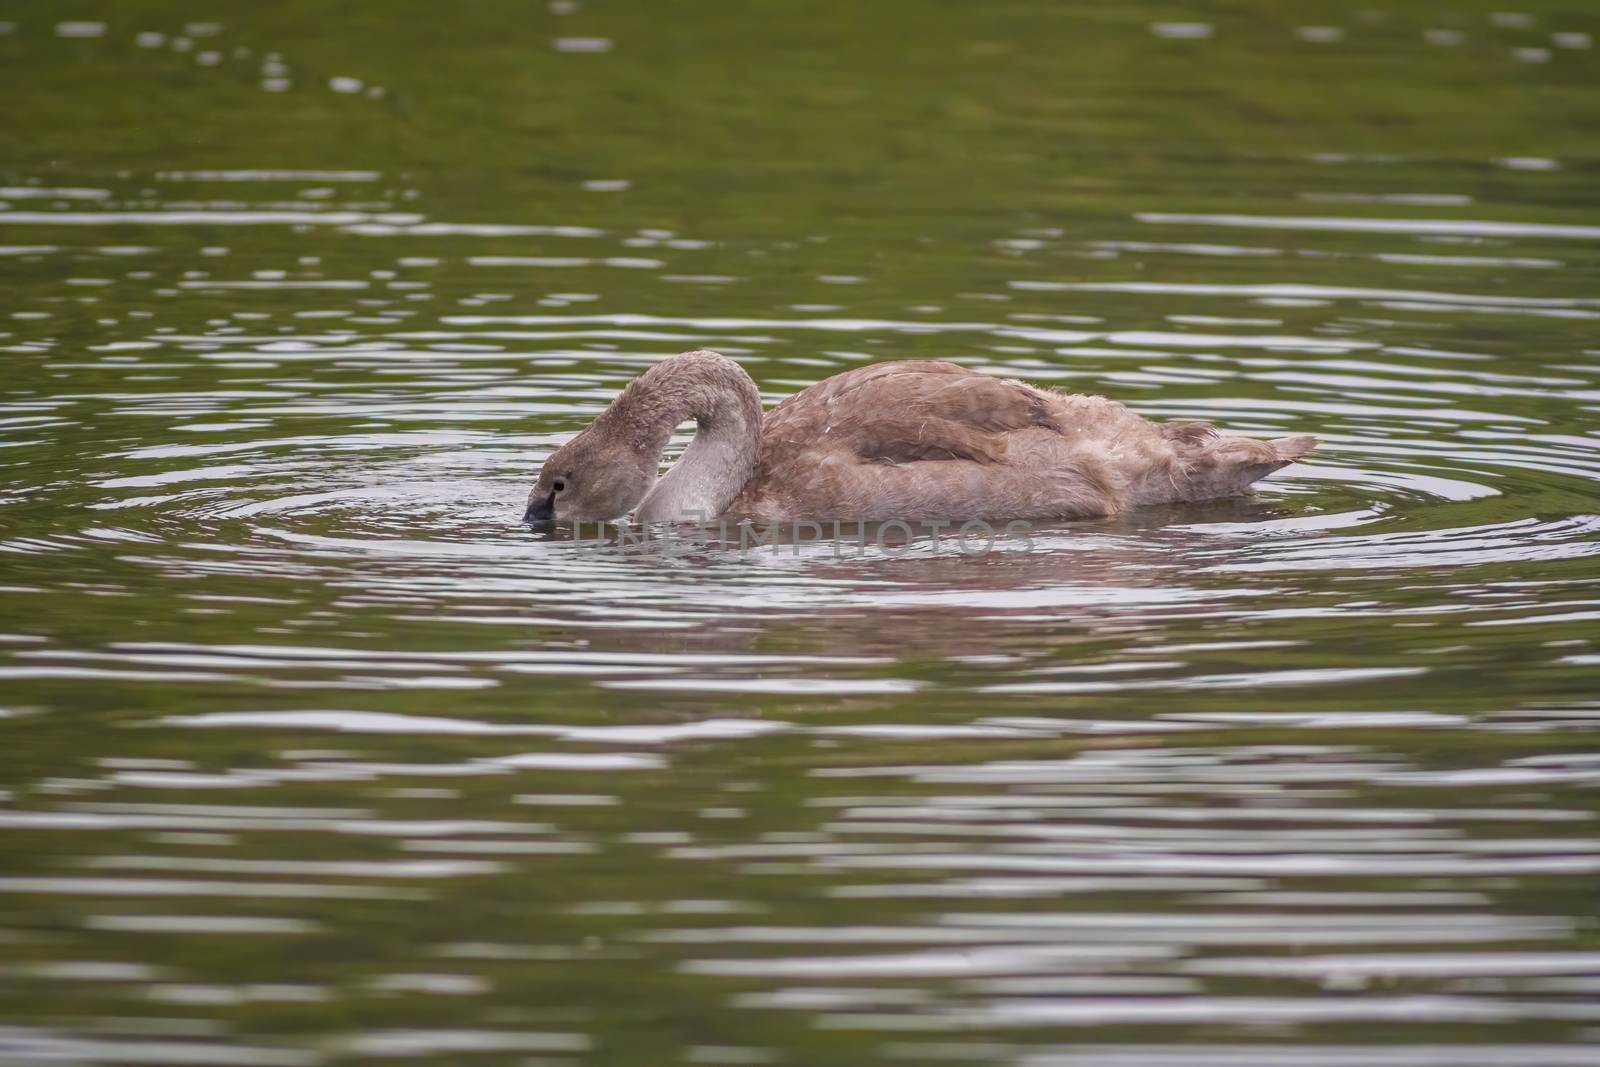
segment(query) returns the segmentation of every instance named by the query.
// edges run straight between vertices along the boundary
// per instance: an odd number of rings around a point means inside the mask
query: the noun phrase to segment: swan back
[[[804,518],[912,522],[1108,516],[1130,506],[1230,495],[1310,450],[1315,439],[1297,438],[1272,443],[1222,435],[1203,423],[1153,424],[1119,402],[1096,396],[1060,393],[942,361],[900,361],[874,365],[840,374],[787,399],[767,415],[758,468],[730,509],[736,515],[761,520]]]

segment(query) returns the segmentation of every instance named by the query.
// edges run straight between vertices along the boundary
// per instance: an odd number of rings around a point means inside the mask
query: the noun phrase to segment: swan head
[[[622,441],[596,433],[593,426],[559,448],[545,462],[535,485],[530,491],[523,522],[532,523],[615,520],[633,511],[655,483],[657,462]]]

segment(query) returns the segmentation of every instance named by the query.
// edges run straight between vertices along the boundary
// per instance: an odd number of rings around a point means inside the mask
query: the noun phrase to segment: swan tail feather
[[[1312,435],[1295,435],[1272,440],[1268,443],[1272,445],[1279,459],[1287,463],[1301,459],[1319,446],[1319,439]]]

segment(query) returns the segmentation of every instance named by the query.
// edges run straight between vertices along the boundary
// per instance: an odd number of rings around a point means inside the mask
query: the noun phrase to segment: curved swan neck
[[[761,412],[759,393],[751,377],[734,360],[706,350],[677,355],[659,363],[629,385],[598,421],[654,462],[658,462],[676,426],[692,418],[697,424],[697,434],[683,455],[646,495],[635,514],[642,521],[688,521],[713,518],[722,513],[750,477],[759,456]]]

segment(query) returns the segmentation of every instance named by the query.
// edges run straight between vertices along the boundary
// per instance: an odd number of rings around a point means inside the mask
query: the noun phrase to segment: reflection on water
[[[1028,1067],[1487,1067],[1590,1064],[1600,1052],[1596,727],[1600,441],[1593,157],[1576,117],[1593,110],[1593,13],[1550,3],[1528,13],[1280,10],[1067,13],[1043,3],[929,12],[913,40],[889,8],[695,14],[561,0],[530,12],[488,3],[442,21],[330,12],[314,25],[234,4],[170,26],[109,9],[0,21],[0,94],[31,131],[0,174],[0,352],[0,839],[0,1061],[8,1063],[1005,1063]],[[1261,436],[1314,431],[1325,446],[1244,498],[1029,529],[963,548],[951,531],[780,538],[755,549],[709,530],[674,531],[673,551],[628,550],[618,531],[536,534],[515,521],[539,463],[653,360],[701,346],[738,357],[772,402],[830,374],[889,357],[938,357]]]

